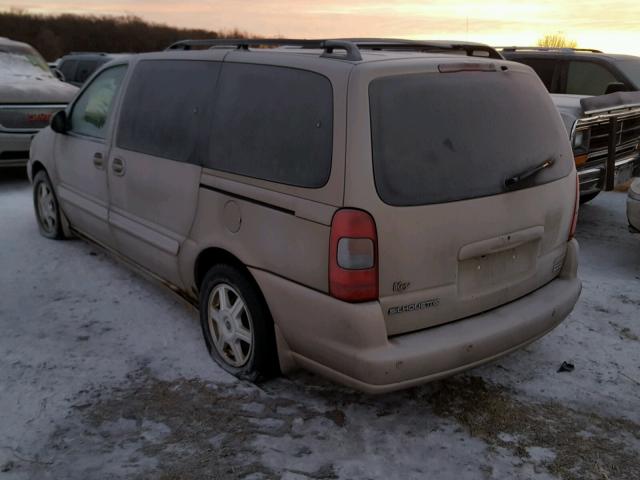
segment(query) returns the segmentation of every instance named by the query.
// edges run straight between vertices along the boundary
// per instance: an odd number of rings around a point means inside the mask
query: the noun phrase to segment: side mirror
[[[628,91],[628,89],[624,83],[618,82],[613,82],[608,84],[605,91],[605,95],[613,93],[620,92]]]
[[[63,82],[66,82],[65,77],[61,70],[56,67],[52,67],[51,70],[54,76],[59,80]]]
[[[60,134],[66,134],[69,129],[68,121],[66,113],[63,109],[54,114],[54,116],[52,117],[50,125],[53,131]]]

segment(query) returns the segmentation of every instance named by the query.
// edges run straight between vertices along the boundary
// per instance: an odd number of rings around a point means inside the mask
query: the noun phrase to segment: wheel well
[[[43,164],[39,161],[34,161],[31,168],[31,178],[33,179],[36,174],[40,171],[45,171],[46,173],[46,170]]]
[[[194,276],[195,284],[198,290],[200,289],[202,282],[208,271],[211,267],[217,264],[228,264],[238,268],[246,273],[252,281],[255,281],[244,264],[235,256],[226,250],[214,247],[210,247],[202,251],[198,256],[195,263],[194,272]]]
[[[268,341],[272,343],[275,352],[279,351],[276,338],[275,325],[268,304],[260,287],[255,279],[244,263],[231,253],[226,250],[214,247],[210,247],[200,252],[195,262],[194,273],[195,284],[198,292],[194,292],[197,296],[201,289],[202,283],[210,268],[215,265],[224,264],[232,266],[245,273],[248,280],[255,288],[258,296],[261,298],[269,320],[273,327],[269,331],[267,337],[264,341]],[[263,372],[267,372],[267,376],[275,375],[279,375],[281,371],[278,354],[276,352],[275,356]]]

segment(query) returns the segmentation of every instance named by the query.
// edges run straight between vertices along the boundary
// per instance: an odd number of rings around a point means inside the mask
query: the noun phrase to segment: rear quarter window
[[[333,93],[331,83],[326,77],[309,71],[273,66],[229,63],[225,64],[220,75],[209,154],[204,166],[218,170],[289,185],[311,188],[319,188],[326,184],[330,175],[333,145],[332,139],[333,119]]]
[[[487,72],[428,73],[381,77],[370,82],[369,91],[373,165],[376,188],[381,199],[388,204],[400,206],[435,204],[506,193],[505,180],[552,158],[556,163],[517,187],[524,188],[554,181],[569,174],[573,164],[567,133],[549,96],[536,76],[527,72]]]

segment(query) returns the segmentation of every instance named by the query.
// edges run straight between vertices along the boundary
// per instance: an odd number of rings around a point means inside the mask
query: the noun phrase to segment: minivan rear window
[[[376,186],[379,196],[385,203],[400,206],[435,204],[498,194],[507,191],[504,180],[553,159],[556,163],[516,186],[524,188],[553,181],[570,174],[573,160],[567,134],[557,111],[539,79],[533,74],[509,71],[484,72],[465,71],[453,73],[426,73],[389,76],[373,80],[369,86],[373,166]]]
[[[330,175],[333,145],[333,93],[330,81],[322,75],[309,71],[274,66],[247,64],[225,63],[219,79],[209,157],[205,162],[206,167],[283,184],[311,188],[318,188],[326,184]]]

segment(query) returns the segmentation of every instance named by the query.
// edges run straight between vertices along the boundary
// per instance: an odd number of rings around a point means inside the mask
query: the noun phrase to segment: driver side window
[[[126,71],[126,65],[121,65],[107,69],[97,76],[85,90],[78,99],[74,105],[71,115],[71,131],[75,133],[101,139],[105,139],[107,121],[112,108],[113,100]]]

